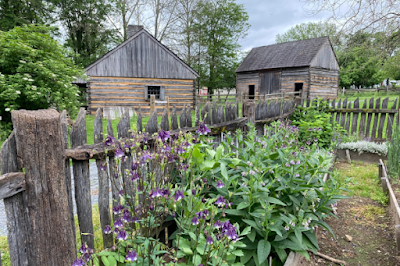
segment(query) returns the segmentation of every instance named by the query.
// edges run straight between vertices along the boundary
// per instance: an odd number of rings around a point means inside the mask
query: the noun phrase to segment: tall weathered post
[[[48,265],[71,266],[76,256],[75,241],[71,222],[65,176],[64,142],[60,120],[60,114],[54,110],[45,110],[33,111],[21,110],[12,112],[12,119],[15,131],[17,155],[23,164],[25,171],[25,178],[26,188],[25,195],[27,204],[25,208],[28,223],[26,225],[28,266],[44,266]]]

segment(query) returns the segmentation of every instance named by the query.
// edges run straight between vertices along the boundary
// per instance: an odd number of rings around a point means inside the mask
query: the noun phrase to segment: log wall
[[[281,91],[286,92],[293,92],[295,89],[295,83],[303,83],[303,97],[306,97],[309,87],[309,69],[308,67],[304,67],[302,68],[287,68],[282,70],[281,83]]]
[[[239,95],[242,93],[245,94],[249,94],[249,85],[255,85],[255,95],[258,95],[260,91],[260,73],[258,72],[246,72],[244,73],[237,73],[236,82],[236,94]]]
[[[339,75],[339,70],[331,70],[320,68],[316,68],[310,67],[310,85],[309,98],[314,98],[318,97],[332,99],[336,98],[338,93]]]
[[[145,90],[146,86],[162,86],[165,90],[165,97],[169,96],[170,105],[175,106],[180,111],[185,105],[194,108],[195,91],[193,79],[167,79],[145,78],[110,77],[91,77],[89,88],[89,110],[91,114],[95,114],[97,108],[102,107],[105,109],[108,108],[112,110],[117,109],[133,108],[137,112],[140,106],[141,106],[143,114],[150,114],[150,101],[145,99]],[[166,101],[157,101],[156,104],[157,112],[161,113],[166,105]]]

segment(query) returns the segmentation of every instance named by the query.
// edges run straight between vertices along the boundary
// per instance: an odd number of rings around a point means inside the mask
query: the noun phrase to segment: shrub
[[[361,153],[365,152],[374,153],[386,156],[388,152],[388,147],[386,143],[376,143],[367,141],[363,140],[365,141],[347,142],[339,143],[337,146],[338,149],[345,149],[355,151],[361,154]]]
[[[9,31],[5,32],[0,31],[0,116],[2,117],[1,126],[2,130],[11,129],[11,111],[16,110],[21,108],[31,110],[53,107],[61,109],[67,109],[70,114],[74,113],[79,105],[78,100],[79,92],[78,87],[72,84],[76,76],[83,75],[83,70],[75,66],[72,61],[65,56],[66,52],[63,48],[57,41],[50,37],[51,29],[45,26],[25,25],[27,26],[17,27]]]
[[[322,148],[330,148],[332,144],[336,142],[338,138],[342,136],[345,132],[341,126],[333,119],[331,113],[328,112],[330,106],[324,101],[319,101],[318,105],[309,107],[298,106],[292,116],[292,123],[299,128],[299,137],[300,141],[304,144],[310,145],[314,143]]]

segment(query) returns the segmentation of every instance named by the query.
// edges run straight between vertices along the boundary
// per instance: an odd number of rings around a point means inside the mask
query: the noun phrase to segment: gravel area
[[[98,189],[99,189],[98,185],[97,170],[96,164],[93,160],[90,163],[90,173],[91,191],[92,195],[91,199],[92,201],[92,205],[98,202]],[[0,236],[7,236],[7,222],[3,200],[0,200]],[[76,213],[75,200],[74,202],[74,213]]]

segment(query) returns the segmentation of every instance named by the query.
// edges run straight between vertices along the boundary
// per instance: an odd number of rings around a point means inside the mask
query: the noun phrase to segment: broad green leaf
[[[228,180],[228,176],[226,167],[226,163],[224,162],[220,162],[221,174],[225,179],[226,180]]]
[[[240,262],[244,264],[246,264],[252,257],[254,253],[254,251],[246,251],[244,254],[244,256],[240,257]]]
[[[266,200],[267,202],[280,205],[285,206],[286,206],[286,204],[278,199],[273,197],[267,197]]]
[[[201,256],[197,254],[193,256],[193,260],[192,260],[194,265],[198,265],[201,264],[202,260]]]
[[[304,234],[310,241],[315,247],[315,248],[319,249],[318,242],[316,236],[314,232],[313,232],[308,231],[304,232]]]
[[[249,206],[248,202],[241,202],[237,207],[236,209],[239,210],[247,208]]]
[[[233,254],[240,257],[240,256],[244,256],[244,254],[242,250],[235,250],[231,253]]]
[[[211,159],[214,159],[216,153],[217,152],[211,149],[206,149],[207,153],[210,155]]]
[[[240,234],[240,236],[246,235],[250,233],[248,232],[251,232],[251,227],[249,226],[244,229],[243,230]]]
[[[246,214],[246,212],[241,210],[233,209],[227,209],[224,211],[227,215],[228,214],[236,216],[245,216]]]
[[[224,150],[224,147],[221,145],[219,145],[216,150],[216,152],[215,159],[218,160],[221,158]]]
[[[251,231],[247,236],[250,240],[250,241],[254,242],[256,236],[256,232],[255,229],[251,229]]]
[[[117,265],[117,261],[116,260],[113,256],[109,256],[108,258],[109,266],[116,266]]]
[[[104,266],[110,266],[110,264],[106,256],[101,256],[101,261],[103,262]]]
[[[202,164],[201,162],[200,169],[201,171],[205,171],[209,170],[213,168],[216,162],[215,161],[211,161],[208,160],[204,161]]]
[[[257,252],[258,260],[260,264],[264,262],[267,258],[270,253],[271,249],[271,244],[267,241],[263,239],[258,242]]]

